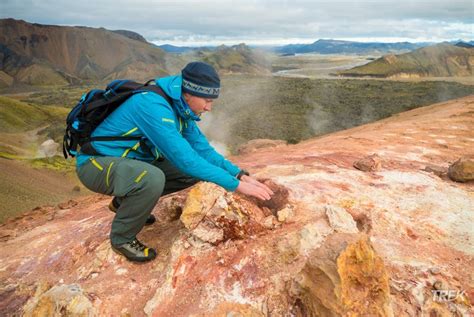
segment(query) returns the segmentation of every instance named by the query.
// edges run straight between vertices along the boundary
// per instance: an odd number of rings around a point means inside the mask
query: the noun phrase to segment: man
[[[94,130],[92,136],[140,136],[142,140],[95,141],[91,144],[101,156],[91,156],[80,152],[77,158],[77,174],[82,183],[92,191],[108,195],[115,196],[109,207],[116,214],[111,227],[110,239],[113,250],[123,255],[129,260],[142,262],[152,260],[157,256],[156,251],[143,245],[136,237],[145,224],[151,224],[156,220],[151,213],[160,196],[181,190],[194,184],[199,180],[212,182],[230,191],[235,191],[264,200],[270,199],[273,193],[268,187],[249,176],[247,172],[237,167],[214,150],[196,124],[201,114],[211,110],[213,101],[218,97],[220,90],[220,79],[213,67],[203,62],[191,62],[182,70],[182,74],[158,79],[156,83],[169,98],[169,103],[162,95],[149,91],[135,94],[112,113]]]

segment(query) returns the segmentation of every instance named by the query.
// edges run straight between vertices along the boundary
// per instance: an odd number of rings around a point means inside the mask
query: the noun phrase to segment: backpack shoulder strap
[[[172,105],[172,100],[163,90],[160,86],[156,85],[151,85],[150,83],[154,82],[154,79],[152,79],[145,83],[145,84],[142,89],[143,90],[150,91],[160,95],[161,96],[167,101],[169,105]]]

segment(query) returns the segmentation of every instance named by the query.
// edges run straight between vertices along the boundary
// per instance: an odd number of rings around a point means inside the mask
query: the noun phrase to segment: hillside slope
[[[179,69],[182,63],[177,57],[169,55],[159,48],[147,42],[140,36],[132,32],[124,31],[109,31],[103,28],[73,27],[33,24],[24,21],[11,19],[1,19],[0,24],[0,70],[4,73],[0,79],[0,85],[4,85],[19,83],[34,85],[45,85],[71,83],[75,83],[81,80],[96,80],[121,78],[133,78],[139,80],[144,80],[171,73]]]
[[[45,154],[41,145],[44,141],[53,139],[57,142],[55,150],[60,151],[59,145],[62,141],[64,130],[64,121],[70,109],[53,106],[42,106],[31,103],[22,102],[8,97],[0,96],[0,199],[2,203],[0,207],[0,224],[7,218],[15,216],[34,207],[47,204],[57,204],[70,198],[83,194],[78,191],[80,183],[75,176],[74,162],[66,161],[58,151],[59,157],[44,158]],[[54,150],[50,150],[48,155],[52,154]]]
[[[48,124],[62,124],[70,110],[64,107],[48,106],[40,106],[15,100],[11,98],[3,96],[0,96],[0,133],[7,132],[22,132]]]
[[[8,97],[0,96],[0,157],[13,158],[24,158],[28,159],[35,158],[40,144],[48,139],[53,139],[60,144],[64,133],[64,125],[65,119],[70,110],[64,107],[50,106],[42,106],[30,103],[22,102]]]
[[[367,64],[336,73],[340,75],[358,77],[364,77],[403,78],[438,77],[454,77],[473,76],[474,58],[474,48],[468,48],[444,43],[419,49],[409,53],[398,55],[387,55]]]
[[[263,150],[233,159],[258,178],[265,179],[277,194],[266,205],[203,183],[191,191],[163,198],[153,211],[159,221],[141,232],[139,238],[159,251],[157,260],[140,266],[126,261],[110,250],[108,235],[112,214],[107,208],[110,198],[97,195],[82,199],[65,207],[33,211],[23,218],[10,221],[1,227],[0,264],[0,315],[39,314],[44,311],[87,315],[178,316],[419,316],[469,316],[473,300],[474,235],[473,230],[474,183],[455,183],[447,178],[445,172],[449,164],[464,156],[474,157],[474,96],[404,112],[377,122],[292,145]],[[374,153],[379,156],[378,168],[370,173],[353,168],[354,162]],[[442,301],[432,295],[434,289],[458,292],[452,301]],[[217,234],[222,226],[224,230],[220,238]]]
[[[85,194],[91,194],[80,183],[71,167],[67,170],[63,158],[56,158],[58,169],[53,169],[55,159],[15,160],[6,159],[0,156],[0,200],[2,203],[0,207],[0,223],[2,223],[8,218],[17,216],[24,212],[39,206],[53,206]]]

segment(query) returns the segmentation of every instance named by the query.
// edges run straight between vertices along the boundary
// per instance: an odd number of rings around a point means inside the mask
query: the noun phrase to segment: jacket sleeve
[[[184,138],[188,141],[193,149],[202,157],[212,164],[228,171],[231,175],[236,176],[240,172],[240,168],[225,158],[214,149],[209,143],[205,136],[194,121],[189,121],[187,127],[183,130],[183,134]]]
[[[166,159],[170,160],[176,167],[184,173],[196,178],[218,184],[227,190],[234,191],[240,182],[226,170],[210,163],[199,155],[177,129],[175,123],[177,119],[172,109],[162,98],[151,93],[144,93],[134,96],[135,107],[134,116],[135,124],[149,141],[160,150]]]

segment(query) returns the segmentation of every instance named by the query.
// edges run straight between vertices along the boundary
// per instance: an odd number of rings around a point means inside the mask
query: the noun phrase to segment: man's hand
[[[271,190],[268,186],[249,176],[245,175],[241,177],[239,185],[236,190],[236,191],[246,195],[252,196],[262,200],[270,200],[272,195],[275,193]]]

